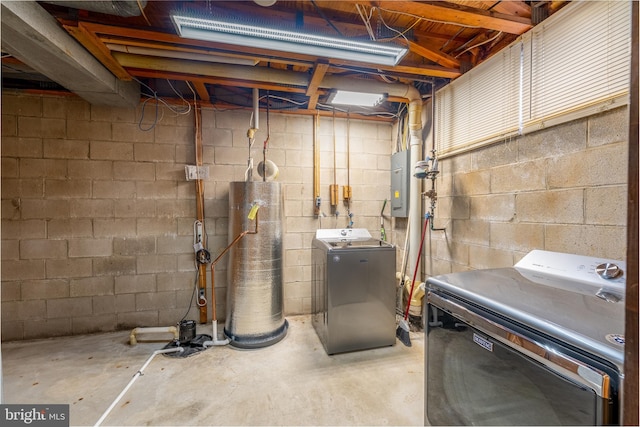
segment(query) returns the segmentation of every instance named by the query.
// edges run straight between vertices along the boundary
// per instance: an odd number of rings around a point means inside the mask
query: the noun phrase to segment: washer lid
[[[564,274],[555,274],[546,269],[548,264],[538,263],[542,268],[537,267],[529,268],[528,264],[534,257],[523,263],[517,263],[516,267],[468,271],[431,277],[427,281],[430,290],[437,293],[442,292],[467,301],[508,318],[616,364],[622,369],[624,357],[624,299],[603,297],[603,291],[612,282],[593,280],[596,276],[585,274],[590,280],[572,280],[581,275],[573,273],[573,267],[563,267]],[[587,271],[602,261],[594,258],[583,264]],[[616,296],[620,293],[620,282],[607,291]],[[553,259],[554,253],[543,252]],[[535,260],[541,259],[537,253]],[[623,267],[624,263],[616,262]]]

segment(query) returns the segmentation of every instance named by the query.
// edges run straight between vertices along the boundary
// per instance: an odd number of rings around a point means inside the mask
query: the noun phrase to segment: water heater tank
[[[246,230],[254,230],[255,224],[248,217],[252,207],[256,204],[260,206],[257,214],[258,230],[257,234],[247,234],[235,245],[230,249],[228,271],[227,312],[224,331],[231,345],[242,348],[256,348],[271,345],[281,340],[286,334],[288,325],[283,312],[283,274],[282,198],[279,182],[230,182],[229,197],[229,242]]]

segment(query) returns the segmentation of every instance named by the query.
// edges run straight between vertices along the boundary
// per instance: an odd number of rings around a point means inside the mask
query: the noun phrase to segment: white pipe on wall
[[[259,130],[259,89],[257,88],[253,88],[253,119],[252,128],[257,130],[258,128]]]

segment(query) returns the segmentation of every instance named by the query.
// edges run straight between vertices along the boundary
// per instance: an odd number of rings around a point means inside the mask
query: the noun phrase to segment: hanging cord
[[[196,267],[194,284],[192,294],[186,311],[178,323],[180,323],[185,320],[192,308],[194,299],[198,289],[198,284],[199,272],[197,268]],[[197,302],[196,302],[200,307],[200,303],[198,300]],[[205,305],[206,303],[206,298],[204,303]]]
[[[149,131],[155,128],[158,122],[161,121],[164,115],[164,110],[160,110],[160,104],[161,104],[172,112],[177,115],[184,115],[189,114],[191,110],[191,106],[189,102],[185,100],[183,96],[177,92],[175,88],[167,78],[167,82],[174,92],[187,106],[180,108],[173,107],[163,99],[159,97],[158,93],[149,86],[141,81],[133,77],[133,80],[137,82],[151,92],[151,94],[142,93],[143,96],[148,97],[142,103],[141,116],[138,122],[138,128],[143,131]],[[142,126],[145,118],[147,103],[151,101],[155,101],[154,116],[153,122],[147,127]],[[187,81],[188,87],[193,91],[193,89]]]

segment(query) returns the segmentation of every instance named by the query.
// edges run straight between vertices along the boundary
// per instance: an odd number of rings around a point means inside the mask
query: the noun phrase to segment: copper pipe
[[[313,116],[313,167],[314,171],[313,180],[313,185],[314,201],[313,199],[314,207],[314,215],[319,217],[320,213],[320,150],[318,138],[318,129],[320,120],[319,113]]]
[[[246,230],[242,232],[237,236],[234,239],[219,255],[215,260],[211,262],[211,283],[212,289],[211,293],[212,311],[212,321],[215,322],[217,321],[216,309],[215,288],[215,266],[222,257],[238,242],[247,234],[258,234],[258,212],[256,212],[255,223],[255,228],[253,231],[249,230]]]
[[[201,324],[207,322],[208,315],[207,310],[206,298],[206,291],[207,273],[205,264],[198,264],[198,294],[199,320]],[[200,168],[202,164],[203,149],[202,144],[202,132],[200,124],[201,120],[201,110],[197,103],[194,103],[195,139],[195,151],[196,169]],[[204,224],[204,184],[202,179],[195,179],[196,199],[196,216],[197,220]],[[206,233],[202,234],[202,245],[206,248]]]

